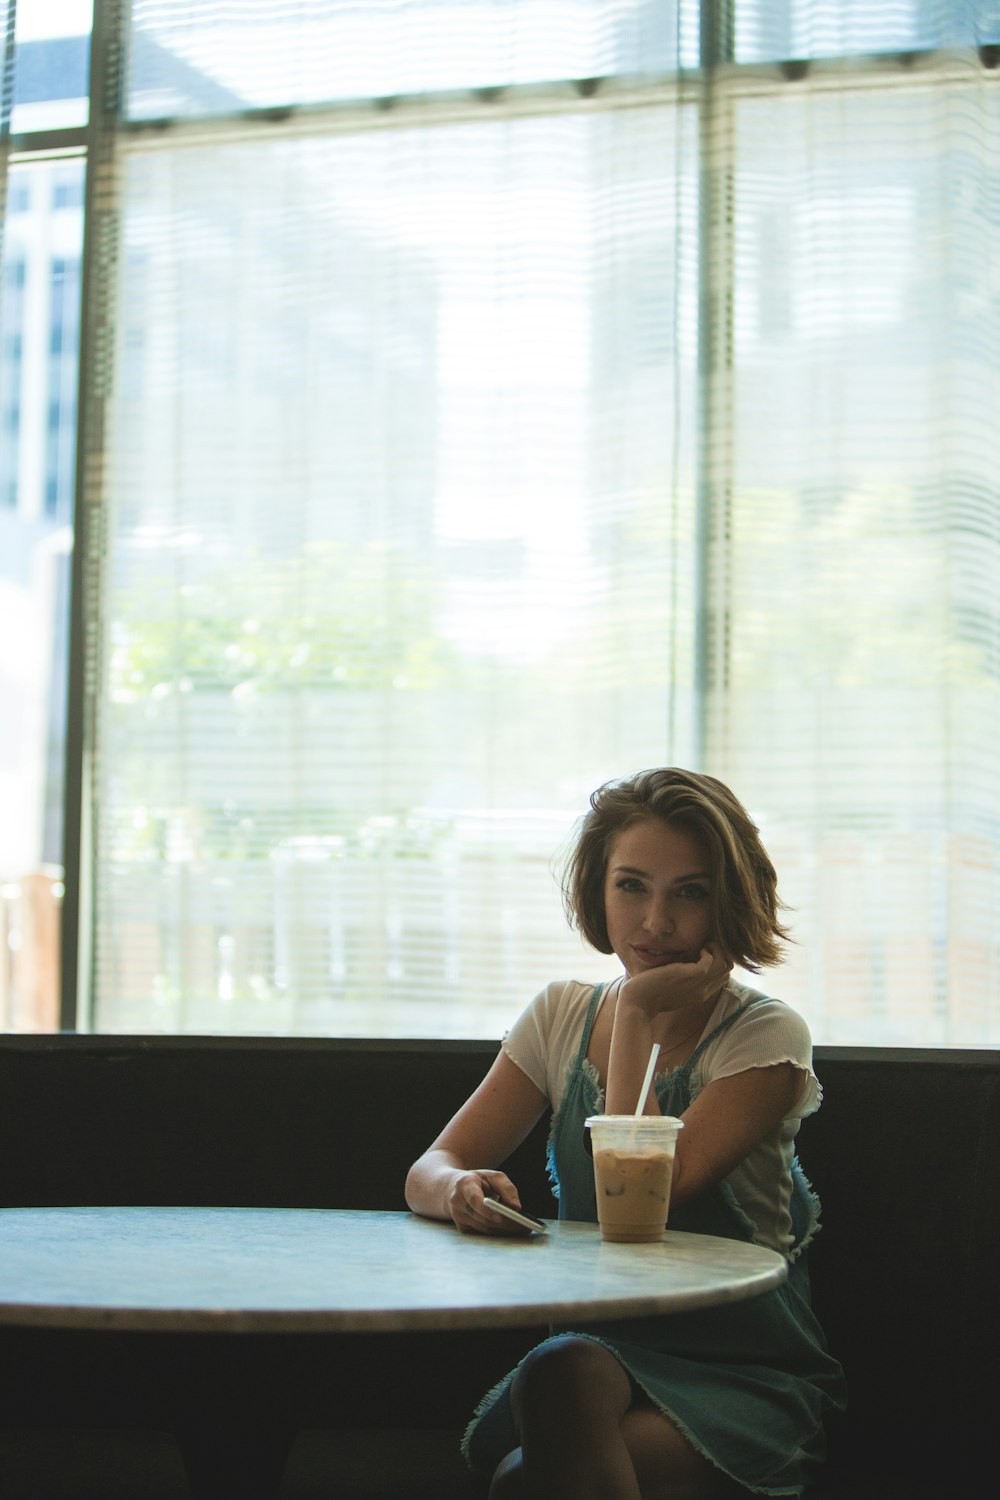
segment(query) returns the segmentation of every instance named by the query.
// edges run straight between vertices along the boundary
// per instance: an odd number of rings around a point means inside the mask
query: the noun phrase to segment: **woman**
[[[811,1311],[803,1251],[816,1226],[818,1206],[793,1154],[799,1120],[820,1106],[808,1029],[791,1008],[731,979],[736,964],[751,972],[780,961],[783,940],[775,872],[749,816],[728,788],[710,776],[670,768],[650,771],[596,790],[569,863],[565,898],[571,919],[597,951],[616,954],[624,972],[608,985],[556,982],[541,992],[512,1028],[486,1078],[407,1175],[407,1202],[419,1214],[452,1220],[463,1233],[520,1233],[485,1204],[488,1195],[519,1208],[516,1185],[499,1168],[549,1106],[553,1111],[549,1162],[561,1218],[597,1221],[593,1176],[582,1123],[588,1114],[633,1112],[653,1043],[660,1044],[659,1067],[643,1109],[681,1117],[670,1209],[671,1228],[751,1240],[773,1247],[789,1259],[789,1278],[781,1288],[744,1304],[664,1317],[556,1331],[486,1396],[469,1427],[463,1447],[472,1466],[491,1475],[490,1499],[717,1500],[749,1492],[800,1495],[824,1455],[823,1414],[843,1402],[843,1376]]]

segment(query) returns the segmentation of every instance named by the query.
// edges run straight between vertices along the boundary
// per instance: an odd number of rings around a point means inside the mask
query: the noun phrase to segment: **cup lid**
[[[616,1125],[624,1123],[637,1127],[648,1126],[657,1129],[664,1125],[668,1125],[672,1128],[684,1128],[684,1122],[678,1117],[658,1115],[599,1114],[585,1119],[585,1127],[590,1128],[596,1125],[611,1123]]]

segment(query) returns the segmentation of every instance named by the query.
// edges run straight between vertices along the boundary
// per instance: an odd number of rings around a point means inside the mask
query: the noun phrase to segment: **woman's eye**
[[[642,883],[637,879],[633,877],[621,877],[616,882],[616,887],[621,890],[627,893],[633,893],[642,890]]]
[[[708,892],[704,887],[697,884],[689,884],[681,888],[681,895],[687,899],[697,901],[705,900],[708,896]]]

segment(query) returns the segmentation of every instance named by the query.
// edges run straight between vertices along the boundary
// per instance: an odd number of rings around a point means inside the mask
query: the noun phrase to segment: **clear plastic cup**
[[[662,1238],[667,1222],[677,1136],[684,1123],[678,1118],[656,1115],[597,1115],[584,1121],[591,1134],[598,1217],[603,1240],[618,1242],[652,1242]]]

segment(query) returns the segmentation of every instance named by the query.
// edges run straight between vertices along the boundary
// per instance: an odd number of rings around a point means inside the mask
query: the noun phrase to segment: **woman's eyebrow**
[[[652,878],[648,872],[636,867],[625,865],[617,865],[612,868],[612,873],[618,873],[634,875],[648,880]],[[682,884],[694,880],[708,881],[710,877],[707,872],[696,871],[675,877],[674,884]]]

